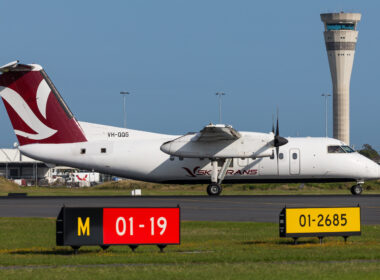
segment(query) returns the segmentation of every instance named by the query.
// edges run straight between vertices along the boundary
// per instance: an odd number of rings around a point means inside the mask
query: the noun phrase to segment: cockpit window
[[[342,146],[342,149],[347,153],[354,153],[355,152],[351,147],[347,146]]]
[[[353,153],[355,152],[351,147],[347,146],[339,146],[335,145],[337,146],[328,146],[328,153]]]
[[[345,153],[345,152],[342,148],[341,146],[328,146],[328,153]]]

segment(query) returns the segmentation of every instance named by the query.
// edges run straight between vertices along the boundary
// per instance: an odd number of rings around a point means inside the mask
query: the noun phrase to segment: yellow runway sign
[[[340,236],[359,235],[361,231],[360,218],[360,207],[335,207],[333,208],[284,208],[280,214],[280,236],[283,237],[312,236],[321,236],[336,235]]]

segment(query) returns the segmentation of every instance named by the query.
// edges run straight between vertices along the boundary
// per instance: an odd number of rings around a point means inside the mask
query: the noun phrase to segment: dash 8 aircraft
[[[54,85],[41,66],[35,64],[25,65],[15,61],[0,67],[0,93],[19,142],[19,150],[26,156],[48,163],[70,166],[133,179],[152,182],[185,184],[208,183],[207,191],[208,195],[220,195],[222,183],[301,182],[334,182],[355,181],[356,183],[351,189],[352,193],[357,195],[362,192],[362,185],[365,180],[380,178],[380,169],[379,165],[356,152],[344,143],[336,139],[307,137],[285,138],[279,135],[278,118],[275,132],[274,126],[271,133],[239,132],[227,125],[207,125],[199,133],[189,133],[181,136],[161,134],[77,121]]]

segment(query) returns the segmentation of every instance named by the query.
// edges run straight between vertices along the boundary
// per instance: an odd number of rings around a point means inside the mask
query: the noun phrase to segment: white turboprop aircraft
[[[0,67],[0,93],[18,139],[20,151],[27,156],[44,162],[81,168],[138,180],[165,183],[210,183],[207,188],[208,195],[219,195],[222,189],[220,183],[300,182],[330,182],[357,181],[356,185],[352,186],[351,192],[357,195],[361,193],[364,180],[380,178],[380,169],[379,165],[356,152],[344,143],[336,139],[307,137],[284,138],[279,135],[278,120],[276,134],[272,128],[272,133],[240,132],[227,125],[208,125],[199,132],[178,136],[153,133],[77,121],[42,67],[36,64],[24,65],[15,61]]]

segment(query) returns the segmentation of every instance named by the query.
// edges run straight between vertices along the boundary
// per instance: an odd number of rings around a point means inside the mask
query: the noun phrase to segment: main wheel
[[[212,196],[216,196],[220,194],[222,190],[222,188],[219,184],[215,183],[210,183],[212,184],[208,185],[207,190],[208,195]]]
[[[358,184],[351,187],[351,193],[354,195],[360,195],[362,193],[362,189],[361,185]]]

